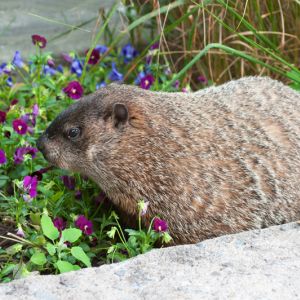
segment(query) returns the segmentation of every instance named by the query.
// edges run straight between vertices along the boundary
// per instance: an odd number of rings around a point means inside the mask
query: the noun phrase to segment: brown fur
[[[98,183],[115,205],[127,212],[129,218],[137,213],[137,202],[141,199],[151,202],[145,219],[147,224],[153,216],[158,216],[167,221],[170,233],[176,244],[193,243],[216,236],[279,224],[299,219],[300,213],[300,94],[278,82],[268,78],[248,77],[216,87],[207,88],[196,93],[163,93],[147,91],[135,87],[123,85],[112,85],[80,100],[59,116],[50,126],[39,142],[39,146],[48,160],[59,167],[83,173]],[[115,103],[122,103],[126,105],[129,115],[128,120],[119,126],[115,126],[112,108]],[[76,142],[70,142],[64,134],[72,126],[81,126],[82,134]]]

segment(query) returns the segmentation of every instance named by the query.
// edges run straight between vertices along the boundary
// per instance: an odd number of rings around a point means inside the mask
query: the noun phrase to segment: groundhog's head
[[[141,124],[141,115],[138,111],[136,104],[133,109],[131,104],[134,98],[139,98],[139,92],[135,96],[134,88],[111,85],[93,94],[79,100],[64,111],[55,119],[37,141],[37,146],[44,156],[51,164],[61,168],[84,174],[88,176],[93,177],[115,159],[120,160],[126,155],[122,149],[122,144],[128,144],[128,139],[132,139],[133,143],[138,142],[139,138],[139,128]],[[126,96],[127,88],[129,94]],[[127,101],[128,97],[131,101]]]

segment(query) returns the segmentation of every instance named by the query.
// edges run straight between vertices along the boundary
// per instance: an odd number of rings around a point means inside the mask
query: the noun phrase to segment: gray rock
[[[286,225],[272,227],[267,229],[245,232],[204,241],[196,245],[187,245],[154,250],[148,253],[129,260],[125,262],[77,271],[56,276],[35,276],[0,285],[0,299],[68,300],[99,299],[194,299],[273,299],[300,299],[300,226],[294,222]]]
[[[0,6],[0,63],[4,61],[11,61],[15,51],[20,50],[23,58],[28,60],[28,55],[35,53],[35,48],[32,44],[31,39],[31,34],[39,34],[45,36],[48,40],[46,51],[50,51],[59,54],[62,52],[67,52],[73,50],[83,50],[89,48],[92,39],[95,33],[96,18],[98,17],[100,8],[110,8],[114,2],[109,0],[90,0],[86,1],[78,0],[67,1],[57,0],[12,0],[6,1],[2,0]],[[78,26],[94,18],[93,21],[81,27],[82,30],[75,29],[64,35],[52,41],[52,39],[73,28],[62,25],[62,23],[74,26]],[[120,19],[117,12],[111,25],[120,27]]]

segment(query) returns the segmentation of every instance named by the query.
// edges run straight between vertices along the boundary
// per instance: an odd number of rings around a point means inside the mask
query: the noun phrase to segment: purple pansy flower
[[[80,229],[83,233],[87,235],[91,235],[93,232],[93,225],[91,221],[87,219],[86,219],[84,215],[79,215],[75,222],[75,226]]]
[[[22,135],[26,134],[27,130],[28,132],[28,127],[26,123],[26,122],[21,119],[16,119],[11,123],[13,124],[13,128],[18,134]]]
[[[106,87],[107,85],[105,81],[103,81],[101,82],[96,84],[96,90],[97,90],[103,87]]]
[[[147,75],[141,79],[140,86],[141,88],[146,89],[150,89],[150,88],[155,81],[155,79],[153,75],[149,74]]]
[[[65,61],[69,63],[72,63],[73,59],[70,55],[66,53],[62,53],[62,56]]]
[[[55,67],[55,64],[53,59],[51,58],[50,57],[47,61],[47,65],[53,68]]]
[[[8,77],[6,81],[6,84],[10,87],[12,87],[13,83],[12,77]]]
[[[122,74],[119,72],[118,71],[116,68],[116,65],[113,61],[112,66],[112,70],[109,75],[109,79],[112,81],[119,81],[123,80],[123,74]]]
[[[88,64],[94,65],[97,64],[100,58],[100,55],[98,50],[94,49],[93,49],[90,55],[88,62]],[[86,51],[86,55],[88,52],[89,51]]]
[[[38,45],[39,48],[45,48],[47,43],[47,42],[46,38],[40,35],[35,34],[33,35],[32,36],[32,41],[34,45]]]
[[[159,42],[155,42],[157,43],[152,44],[150,48],[150,50],[154,50],[159,48]]]
[[[153,227],[156,232],[164,232],[168,230],[168,226],[166,222],[166,221],[163,220],[156,217],[153,222]]]
[[[36,176],[25,176],[23,182],[23,186],[25,190],[25,191],[29,193],[30,198],[35,198],[37,195],[37,189],[38,181]]]
[[[74,99],[80,99],[83,94],[83,88],[79,82],[77,81],[72,81],[68,84],[69,85],[62,90],[71,98]]]
[[[22,60],[21,56],[20,51],[16,51],[14,56],[12,62],[13,65],[19,68],[22,68],[24,66],[24,62]]]
[[[102,191],[97,195],[99,196],[97,196],[92,200],[97,204],[95,205],[99,205],[107,199],[107,198],[106,194]]]
[[[66,187],[70,190],[74,190],[75,188],[75,183],[76,185],[75,178],[73,176],[69,176],[65,175],[60,177],[62,178],[61,179]]]
[[[47,172],[49,170],[53,168],[54,167],[45,167],[47,168],[42,168],[30,174],[30,176],[36,176],[39,182],[40,181],[41,181],[43,177],[43,174]]]
[[[60,217],[56,217],[53,221],[54,226],[60,231],[58,232],[60,232],[66,228],[66,221],[62,220],[64,219]]]
[[[71,73],[76,73],[78,77],[80,77],[82,73],[83,68],[82,64],[79,59],[74,59],[71,64]]]
[[[2,111],[0,111],[0,124],[5,122],[6,120],[6,112]]]
[[[122,48],[121,53],[123,55],[124,59],[124,63],[127,63],[133,60],[138,54],[137,50],[130,44],[127,44]]]
[[[39,109],[38,104],[34,104],[32,109],[32,113],[34,116],[38,116],[39,114]]]
[[[80,200],[82,197],[82,192],[80,190],[76,190],[74,194],[75,199]]]
[[[0,165],[3,164],[5,164],[7,160],[6,157],[5,151],[1,149],[0,150]]]
[[[15,164],[19,164],[23,162],[24,160],[24,155],[29,154],[31,155],[32,159],[35,158],[36,154],[38,151],[39,150],[33,147],[20,147],[15,150],[14,157],[14,162]]]
[[[104,45],[96,45],[95,49],[100,53],[98,54],[104,54],[107,50],[109,48]]]
[[[20,224],[18,224],[18,228],[16,234],[17,235],[20,237],[24,238],[25,236],[25,234]]]
[[[16,105],[19,101],[18,99],[13,99],[10,104],[10,106],[12,106]]]
[[[199,77],[197,78],[199,82],[205,85],[208,84],[208,80],[207,79],[204,75],[199,75],[201,76],[197,76]]]

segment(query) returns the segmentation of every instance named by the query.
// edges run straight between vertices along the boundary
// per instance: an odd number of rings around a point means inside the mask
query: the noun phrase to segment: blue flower
[[[121,53],[124,57],[124,63],[127,63],[133,60],[138,54],[138,53],[134,47],[130,44],[125,45],[122,49],[121,52]]]
[[[43,68],[43,72],[45,75],[49,75],[51,76],[56,74],[57,72],[56,70],[48,65],[45,65]]]
[[[138,85],[141,83],[141,79],[145,77],[146,75],[147,74],[143,71],[141,71],[138,75],[134,82],[137,86]]]
[[[103,87],[107,86],[106,82],[104,81],[101,82],[96,84],[96,90],[97,90]]]
[[[82,64],[79,59],[75,59],[72,61],[71,68],[71,73],[76,73],[78,77],[80,77],[82,73],[83,68]]]
[[[0,75],[4,74],[2,73],[8,74],[12,71],[11,70],[7,64],[6,63],[2,63],[0,66]]]
[[[8,77],[6,81],[7,85],[10,87],[12,87],[13,83],[13,81],[11,77]]]
[[[112,64],[112,70],[109,75],[109,79],[112,81],[119,81],[123,80],[123,74],[122,74],[119,72],[118,71],[116,68],[116,66],[114,62]]]
[[[109,48],[104,45],[95,45],[97,46],[93,49],[96,49],[99,53],[100,54],[104,54],[107,50]]]
[[[63,66],[61,64],[57,66],[57,70],[58,72],[63,73],[64,69],[63,71]]]
[[[21,56],[20,51],[16,51],[14,56],[12,62],[13,65],[19,68],[22,68],[24,66],[24,62],[22,60]]]

